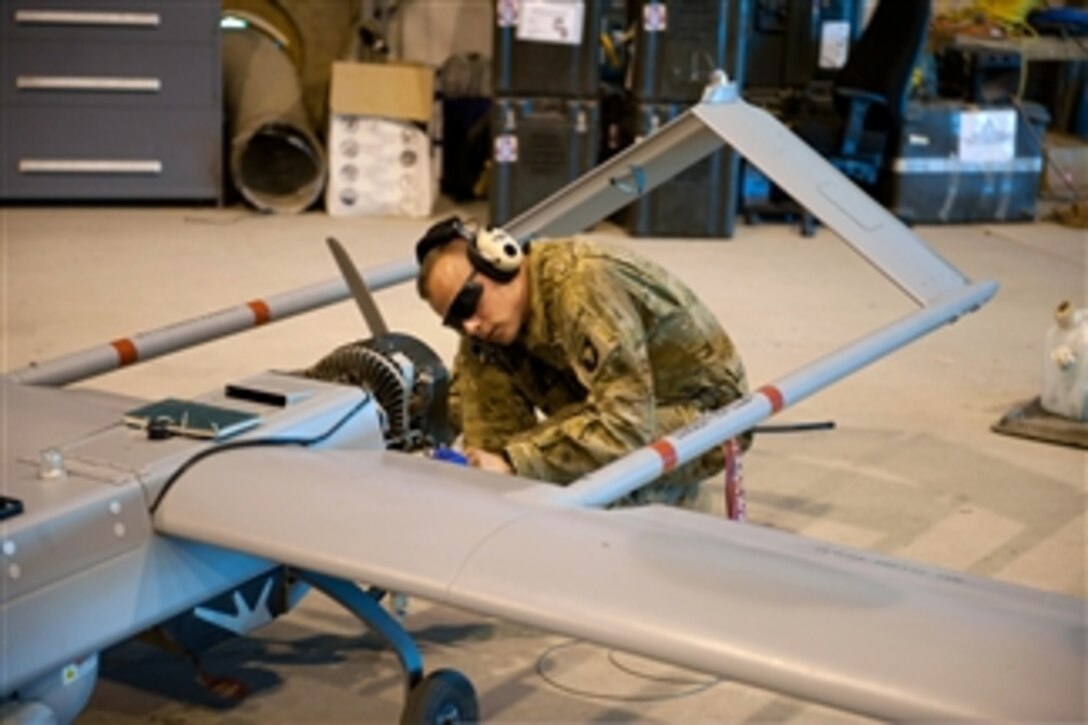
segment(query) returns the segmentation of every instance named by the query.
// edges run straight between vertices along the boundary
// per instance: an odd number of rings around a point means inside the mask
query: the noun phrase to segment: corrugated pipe
[[[288,56],[274,41],[261,32],[252,28],[226,30],[222,32],[223,90],[230,130],[229,171],[234,185],[244,199],[262,212],[297,213],[309,208],[322,192],[326,174],[326,159],[321,145],[313,131],[304,105],[298,72]]]

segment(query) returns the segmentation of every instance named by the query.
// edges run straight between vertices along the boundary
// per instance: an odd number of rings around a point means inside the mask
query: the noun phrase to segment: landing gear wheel
[[[439,669],[429,674],[413,686],[409,692],[401,718],[401,725],[456,725],[460,723],[474,723],[478,721],[478,705],[475,691],[470,681],[461,673],[455,670]]]

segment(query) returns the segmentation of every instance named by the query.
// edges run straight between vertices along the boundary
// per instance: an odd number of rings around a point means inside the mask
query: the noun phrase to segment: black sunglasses
[[[463,332],[464,323],[475,315],[483,292],[483,287],[481,283],[475,280],[478,272],[474,270],[466,280],[451,303],[443,319],[443,324],[459,332]]]

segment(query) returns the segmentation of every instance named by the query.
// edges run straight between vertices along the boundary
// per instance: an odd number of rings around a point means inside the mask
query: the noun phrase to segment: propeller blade
[[[374,337],[381,337],[390,332],[365,282],[342,245],[335,238],[327,237],[327,243],[362,315]]]

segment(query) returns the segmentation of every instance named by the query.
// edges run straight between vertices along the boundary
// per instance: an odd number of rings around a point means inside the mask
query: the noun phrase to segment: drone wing
[[[698,514],[658,507],[606,511],[556,506],[548,495],[555,487],[392,452],[238,449],[206,459],[179,479],[156,512],[158,531],[246,552],[301,567],[511,619],[842,708],[891,719],[1079,720],[1084,714],[1086,628],[1082,601]]]

